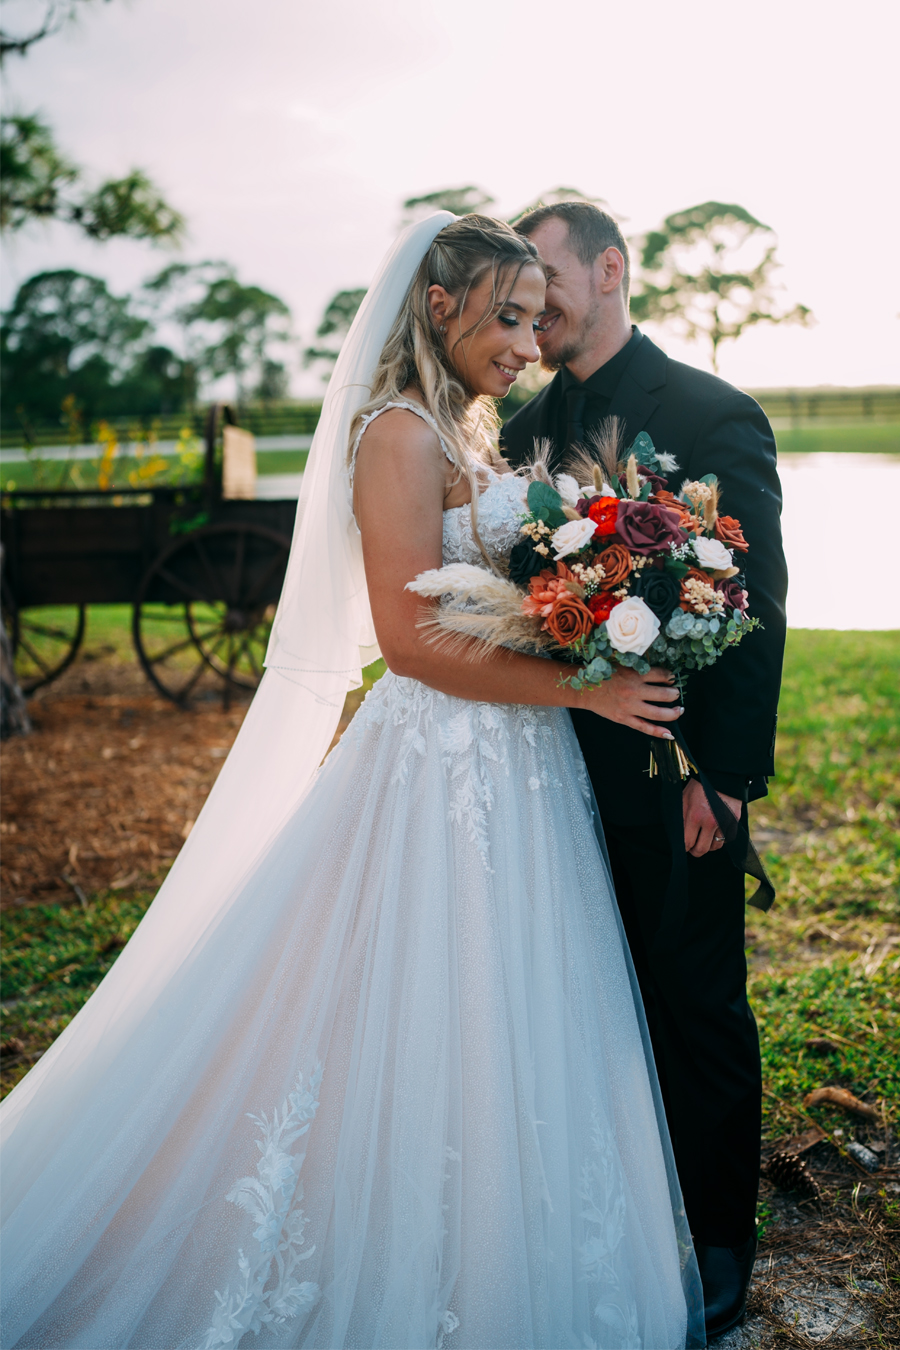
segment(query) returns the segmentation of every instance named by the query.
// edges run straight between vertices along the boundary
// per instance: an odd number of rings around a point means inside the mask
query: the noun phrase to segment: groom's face
[[[563,220],[550,218],[529,236],[550,271],[546,294],[545,310],[537,340],[541,355],[541,364],[545,369],[556,370],[573,360],[591,345],[593,333],[599,321],[600,309],[593,268],[582,263],[569,244],[568,228]]]

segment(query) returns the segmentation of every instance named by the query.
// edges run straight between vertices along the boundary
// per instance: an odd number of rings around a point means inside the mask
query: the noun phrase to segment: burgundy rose
[[[743,613],[747,609],[748,601],[747,592],[735,578],[719,580],[714,587],[722,596],[726,607],[736,609]]]
[[[638,474],[645,482],[649,482],[652,486],[652,490],[654,493],[667,489],[668,479],[655,473],[642,464],[637,464],[637,470]]]
[[[680,526],[678,515],[663,507],[646,502],[622,501],[619,506],[616,533],[632,552],[646,554],[663,549],[669,545],[684,542],[687,536]]]

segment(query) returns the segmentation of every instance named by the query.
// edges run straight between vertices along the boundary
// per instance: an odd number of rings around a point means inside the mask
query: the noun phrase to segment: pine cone
[[[774,1152],[762,1169],[763,1173],[780,1191],[797,1191],[807,1198],[820,1200],[820,1188],[806,1161],[793,1154],[781,1150]]]

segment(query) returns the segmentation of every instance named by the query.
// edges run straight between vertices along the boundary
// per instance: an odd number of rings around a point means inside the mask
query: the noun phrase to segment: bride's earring
[[[445,324],[440,324],[439,331],[442,335],[446,333],[447,329]]]

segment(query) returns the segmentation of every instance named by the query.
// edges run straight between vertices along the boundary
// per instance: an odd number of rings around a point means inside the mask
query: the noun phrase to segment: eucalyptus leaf
[[[607,679],[612,676],[613,670],[611,663],[603,657],[598,657],[593,660],[585,667],[584,672],[585,677],[592,681],[597,681]]]
[[[657,469],[658,461],[654,445],[651,438],[646,432],[642,431],[636,437],[626,455],[634,454],[638,463],[652,470]]]
[[[555,528],[565,523],[567,518],[562,510],[562,500],[560,494],[550,485],[537,481],[530,483],[527,494],[527,499],[530,510],[534,516],[552,528]]]

